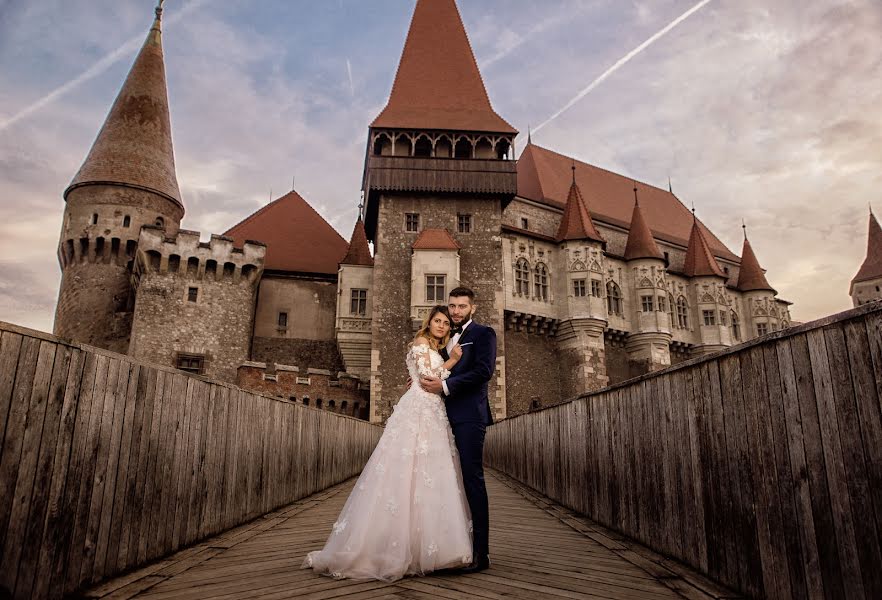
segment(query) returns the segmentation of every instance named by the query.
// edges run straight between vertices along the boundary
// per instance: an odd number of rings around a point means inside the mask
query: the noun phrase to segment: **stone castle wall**
[[[509,416],[525,413],[529,411],[554,405],[564,400],[561,394],[561,379],[566,376],[562,371],[557,352],[557,346],[552,336],[519,331],[510,328],[506,332],[506,353],[505,375],[507,399],[507,410]]]
[[[181,231],[176,238],[165,238],[163,231],[146,227],[142,230],[135,269],[136,299],[131,341],[128,353],[135,358],[175,367],[180,353],[203,356],[204,362],[203,375],[233,384],[237,377],[237,368],[247,359],[253,324],[255,292],[265,253],[265,246],[246,243],[244,250],[234,250],[231,239],[214,236],[209,244],[200,244],[198,233]],[[195,302],[191,298],[191,291],[195,289]]]

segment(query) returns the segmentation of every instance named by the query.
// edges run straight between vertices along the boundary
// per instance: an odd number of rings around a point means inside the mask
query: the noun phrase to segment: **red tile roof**
[[[111,183],[136,186],[154,191],[183,206],[176,177],[161,34],[159,11],[145,41],[86,159],[64,194],[65,198],[72,189],[85,185]]]
[[[448,230],[444,229],[423,229],[419,234],[412,246],[413,249],[450,250],[457,250],[461,248],[460,244],[454,239]]]
[[[529,143],[520,157],[518,163],[518,196],[560,209],[564,208],[572,178],[572,158]],[[576,179],[580,189],[589,202],[593,220],[630,229],[632,214],[630,200],[633,196],[634,181],[623,176],[576,160]],[[642,213],[655,238],[687,247],[693,221],[693,215],[672,193],[637,181]],[[739,259],[699,221],[700,226],[715,256],[738,263]]]
[[[869,222],[868,240],[866,257],[858,272],[852,280],[852,284],[864,281],[878,278],[882,278],[882,229],[874,214],[871,211]]]
[[[373,266],[374,262],[370,252],[362,218],[359,216],[354,227],[348,249],[346,254],[340,263],[350,265]]]
[[[414,12],[388,103],[370,127],[496,132],[515,134],[516,130],[493,110],[456,5],[455,0],[418,0]]]
[[[590,211],[574,178],[571,184],[563,214],[556,237],[557,242],[569,240],[581,240],[588,239],[605,244],[605,240],[597,230],[592,221]],[[571,168],[575,171],[575,167]]]
[[[265,265],[266,270],[328,274],[336,274],[342,257],[347,253],[349,245],[296,191],[292,191],[268,204],[227,231],[225,235],[233,238],[239,247],[247,240],[257,240],[267,245]]]
[[[687,277],[710,276],[718,276],[723,278],[727,278],[719,266],[713,255],[706,239],[697,219],[694,219],[687,248],[685,260],[684,273]]]
[[[635,202],[630,224],[629,234],[624,255],[625,260],[631,260],[643,258],[649,258],[664,259],[664,255],[660,250],[654,239],[651,231],[645,220],[639,203],[636,198],[636,187],[635,189]]]
[[[762,290],[766,290],[776,294],[776,290],[770,286],[746,236],[745,237],[742,252],[740,270],[736,287],[743,292]]]

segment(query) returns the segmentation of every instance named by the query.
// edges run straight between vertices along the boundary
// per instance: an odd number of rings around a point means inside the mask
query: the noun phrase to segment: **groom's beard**
[[[452,318],[454,325],[459,326],[464,324],[468,322],[471,318],[474,313],[474,311],[472,311],[458,320],[456,318]]]

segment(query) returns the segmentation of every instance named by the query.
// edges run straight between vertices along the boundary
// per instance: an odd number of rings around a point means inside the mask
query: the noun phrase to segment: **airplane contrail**
[[[85,71],[79,75],[61,85],[10,117],[4,121],[0,121],[0,132],[51,103],[71,90],[102,73],[121,58],[137,50],[144,42],[145,34],[141,33],[129,39],[120,46],[100,59]],[[179,20],[187,14],[204,4],[210,0],[193,0],[179,11],[175,12],[169,18],[162,20],[166,24],[170,24]]]
[[[702,0],[627,54],[594,80],[554,114],[531,131],[534,134],[576,104],[602,82],[637,55],[703,7],[712,0]]]

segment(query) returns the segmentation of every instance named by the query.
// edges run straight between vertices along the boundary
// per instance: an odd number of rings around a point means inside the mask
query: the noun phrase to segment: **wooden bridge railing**
[[[489,429],[486,450],[487,463],[584,515],[696,568],[724,584],[758,598],[882,599],[882,403],[882,303],[878,302],[815,322],[780,332],[703,359],[695,360],[535,413],[504,420]]]
[[[160,557],[349,478],[361,470],[379,438],[382,429],[362,421],[247,392],[167,368],[137,363],[126,357],[59,340],[51,336],[0,322],[0,571],[0,586],[18,598],[54,598]]]

